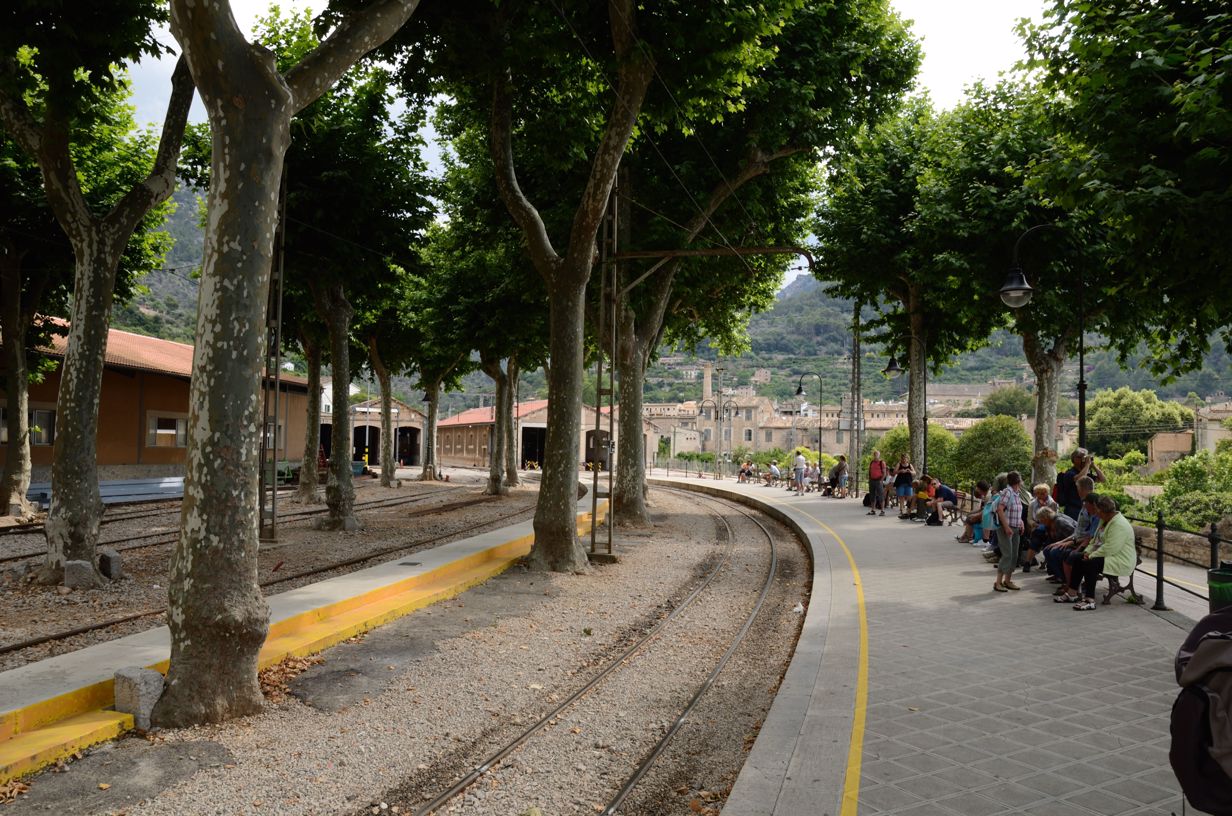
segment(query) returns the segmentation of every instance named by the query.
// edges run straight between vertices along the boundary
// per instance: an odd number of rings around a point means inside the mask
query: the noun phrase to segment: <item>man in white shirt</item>
[[[794,461],[794,473],[797,495],[803,495],[804,489],[804,476],[807,466],[807,462],[802,453],[798,453]]]

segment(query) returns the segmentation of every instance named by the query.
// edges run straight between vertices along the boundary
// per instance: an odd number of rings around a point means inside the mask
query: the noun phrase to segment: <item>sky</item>
[[[1040,20],[1047,0],[891,0],[892,5],[903,18],[910,21],[915,35],[922,40],[923,58],[916,88],[927,93],[938,108],[950,108],[961,101],[965,88],[978,79],[995,80],[999,73],[1009,70],[1025,56],[1021,42],[1014,31],[1017,20],[1026,17]],[[167,56],[160,60],[148,59],[131,69],[137,120],[158,127],[165,113],[175,56]],[[239,26],[250,34],[256,18],[268,8],[271,0],[232,0],[231,5]],[[324,6],[326,0],[279,0],[283,10],[306,8],[316,11]],[[189,115],[192,121],[204,121],[204,112],[198,99]],[[784,286],[804,271],[793,269],[788,272]],[[162,40],[174,48],[175,43],[169,32],[164,32]],[[429,155],[429,163],[439,167],[435,155]]]
[[[890,0],[899,14],[912,22],[913,31],[923,42],[924,55],[918,86],[926,91],[939,107],[950,108],[961,99],[964,88],[978,78],[993,79],[1000,72],[1011,68],[1023,55],[1022,45],[1013,31],[1016,21],[1024,16],[1039,19],[1046,0]],[[169,56],[159,60],[148,59],[131,69],[138,122],[158,125],[162,121],[170,89],[170,78],[176,58]],[[250,34],[256,18],[268,8],[270,0],[232,0],[231,5],[239,25]],[[285,10],[303,8],[318,10],[324,6],[324,0],[279,0]],[[202,122],[205,114],[197,101],[190,118]],[[168,31],[160,39],[174,48],[176,44]]]

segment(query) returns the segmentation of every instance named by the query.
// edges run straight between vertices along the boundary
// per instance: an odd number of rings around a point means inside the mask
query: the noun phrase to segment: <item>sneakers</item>
[[[1071,607],[1076,611],[1094,611],[1098,607],[1093,599],[1085,599],[1080,602],[1075,604]]]

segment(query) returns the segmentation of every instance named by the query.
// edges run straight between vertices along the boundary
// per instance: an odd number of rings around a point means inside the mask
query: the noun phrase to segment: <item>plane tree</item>
[[[451,153],[445,156],[446,169],[442,199],[447,222],[433,235],[432,262],[447,270],[442,304],[450,322],[469,338],[482,370],[494,381],[494,431],[489,446],[489,476],[485,493],[498,496],[519,483],[514,408],[520,371],[536,369],[546,361],[548,309],[543,283],[527,256],[517,227],[512,224],[503,205],[493,199],[493,170],[482,127],[466,127],[465,120],[442,114],[439,124],[450,139]]]
[[[257,656],[268,629],[268,610],[256,580],[261,370],[265,355],[265,317],[280,183],[293,117],[333,86],[360,58],[386,40],[411,17],[418,0],[377,0],[322,24],[321,43],[284,70],[267,47],[247,41],[226,0],[206,4],[189,0],[171,0],[171,32],[180,45],[207,112],[211,135],[211,171],[190,400],[189,439],[180,537],[172,555],[168,616],[171,633],[171,656],[166,689],[153,712],[153,721],[168,727],[225,719],[257,711],[263,702],[256,675]],[[122,17],[109,7],[106,16]]]
[[[630,248],[729,248],[737,245],[798,244],[815,162],[839,149],[860,125],[875,121],[893,106],[914,77],[920,55],[904,24],[883,0],[837,5],[826,2],[805,2],[768,40],[775,57],[754,71],[733,106],[723,116],[637,143],[630,157],[630,205],[625,223],[633,223]],[[783,264],[751,260],[690,262],[671,258],[619,303],[617,365],[620,376],[621,428],[614,498],[615,517],[623,523],[646,523],[644,453],[641,443],[641,396],[645,370],[663,339],[693,345],[706,335],[737,350],[747,316],[774,295]],[[629,265],[623,276],[626,285],[647,270],[649,265]],[[657,84],[648,92],[652,100],[666,90]]]
[[[1048,161],[1046,191],[1062,207],[1092,210],[1100,216],[1119,281],[1118,302],[1133,304],[1132,330],[1110,338],[1123,361],[1146,342],[1151,352],[1145,359],[1156,373],[1175,374],[1197,367],[1216,334],[1232,348],[1232,293],[1217,283],[1228,276],[1228,236],[1232,231],[1232,97],[1228,94],[1232,13],[1217,4],[1134,0],[1113,4],[1052,0],[1039,25],[1023,25],[1030,64],[1053,103],[1050,114],[1061,143]]]
[[[130,0],[121,4],[62,7],[29,0],[16,0],[0,10],[0,121],[11,139],[39,166],[46,200],[73,249],[74,271],[67,347],[61,371],[52,469],[53,503],[45,525],[48,553],[39,580],[51,584],[63,580],[66,561],[83,561],[94,569],[74,574],[75,584],[94,587],[104,581],[94,562],[101,512],[96,460],[97,418],[108,328],[119,266],[133,233],[173,191],[180,144],[194,87],[186,62],[181,59],[173,73],[171,95],[156,154],[142,165],[142,171],[109,191],[113,194],[91,199],[73,147],[95,127],[123,126],[124,113],[107,100],[122,86],[121,65],[165,51],[152,34],[152,26],[167,19],[166,8],[153,0]]]
[[[399,268],[417,264],[417,246],[433,211],[428,199],[432,190],[420,152],[422,111],[413,104],[396,113],[391,76],[381,68],[357,66],[341,78],[335,87],[298,113],[292,122],[292,140],[285,157],[287,200],[286,247],[287,275],[310,293],[316,314],[325,327],[332,370],[333,405],[347,406],[352,372],[351,345],[354,339],[383,383],[382,405],[390,404],[389,375],[373,332],[383,312],[397,308]],[[331,419],[331,454],[325,496],[329,512],[321,525],[337,529],[356,529],[350,450],[352,442],[349,412],[337,409]],[[284,71],[320,45],[306,11],[284,16],[275,11],[261,21],[258,35],[276,54]],[[373,325],[358,336],[351,321],[366,318]],[[395,354],[394,322],[386,321],[391,355]],[[392,456],[387,475],[382,464],[383,479],[392,480]]]
[[[638,128],[678,127],[720,114],[754,69],[772,56],[762,40],[782,23],[795,4],[774,2],[753,8],[665,1],[646,4],[611,0],[607,3],[513,4],[456,3],[434,8],[424,20],[427,33],[411,37],[423,50],[403,56],[404,77],[420,76],[424,58],[433,64],[432,74],[441,77],[440,90],[488,120],[488,144],[500,197],[523,236],[533,265],[544,282],[550,306],[548,389],[549,411],[544,470],[534,524],[535,541],[530,560],[538,569],[584,570],[587,557],[576,536],[575,513],[585,332],[586,289],[597,254],[596,238],[622,156]],[[550,186],[567,181],[567,229],[555,230],[538,205],[547,201],[523,160],[528,153],[543,154],[560,169],[546,180]],[[643,102],[656,71],[675,96],[670,108],[666,96],[658,108],[644,109]],[[535,156],[530,166],[543,167],[545,157]],[[475,38],[474,31],[491,32],[491,39]]]
[[[974,281],[964,270],[970,259],[958,251],[961,240],[953,230],[962,226],[929,209],[931,185],[939,184],[934,174],[946,155],[964,147],[954,141],[945,121],[951,114],[935,113],[926,98],[916,98],[876,125],[864,127],[849,149],[830,163],[816,222],[818,278],[835,281],[838,294],[882,307],[881,315],[866,325],[873,329],[872,341],[881,341],[891,353],[904,353],[909,367],[908,420],[913,461],[925,461],[925,382],[928,370],[946,364],[954,355],[984,343],[994,327],[1005,321],[1004,310],[995,308],[982,278]]]

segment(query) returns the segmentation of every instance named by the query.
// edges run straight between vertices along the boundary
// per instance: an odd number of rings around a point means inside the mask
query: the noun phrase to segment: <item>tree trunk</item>
[[[508,409],[504,414],[503,419],[506,429],[506,437],[504,475],[504,486],[509,487],[520,485],[519,464],[520,438],[515,413],[517,409],[518,382],[520,373],[516,357],[510,357],[507,364],[507,397],[506,404]]]
[[[394,448],[392,414],[392,394],[390,373],[380,356],[376,337],[369,337],[370,361],[379,383],[381,402],[381,443],[380,486],[389,488],[394,485],[396,463],[394,457]]]
[[[1022,334],[1024,351],[1036,379],[1036,418],[1034,436],[1034,453],[1032,461],[1032,484],[1054,484],[1057,476],[1056,465],[1059,452],[1053,449],[1060,391],[1059,383],[1066,356],[1067,337],[1059,338],[1049,350],[1045,349],[1039,337],[1034,333],[1027,332]]]
[[[587,275],[562,271],[555,287],[551,289],[549,354],[552,362],[548,385],[548,410],[543,472],[534,521],[535,540],[530,557],[531,567],[556,571],[581,571],[588,567],[588,557],[576,533],[576,516],[583,375],[585,289]]]
[[[62,582],[66,561],[85,561],[94,566],[92,576],[75,575],[72,586],[79,588],[99,586],[105,581],[96,564],[96,552],[102,508],[98,482],[97,459],[98,405],[101,391],[107,340],[117,267],[131,232],[102,221],[97,229],[74,240],[75,270],[68,342],[61,373],[56,409],[56,426],[53,447],[51,508],[44,527],[49,550],[38,580],[45,584]]]
[[[320,447],[321,391],[320,379],[321,367],[321,350],[319,341],[305,334],[301,339],[305,354],[308,370],[306,425],[297,497],[301,503],[317,503],[319,499],[317,487],[319,482],[318,461]]]
[[[333,409],[331,432],[331,452],[326,489],[327,517],[318,522],[318,529],[353,531],[360,529],[360,525],[354,513],[354,489],[351,458],[352,434],[349,409],[350,359],[350,322],[353,312],[342,283],[335,283],[324,290],[318,304],[328,329],[333,376],[331,380]]]
[[[912,462],[922,471],[927,465],[925,452],[926,438],[926,399],[928,362],[926,352],[926,319],[918,302],[919,294],[913,286],[910,291],[908,305],[911,333],[908,355],[909,368],[908,421]]]
[[[499,359],[481,358],[481,368],[493,381],[495,388],[495,395],[493,407],[493,420],[488,452],[489,475],[484,491],[485,495],[506,495],[508,491],[502,481],[507,440],[506,410],[509,399],[508,379],[501,367]]]
[[[437,426],[439,399],[440,381],[434,381],[426,385],[426,391],[429,397],[427,418],[423,438],[423,458],[420,481],[434,481],[438,480],[439,466],[437,460]]]
[[[619,322],[615,365],[619,376],[619,414],[618,449],[614,482],[612,510],[616,524],[643,527],[651,524],[646,498],[645,481],[645,452],[642,426],[644,367],[649,356],[643,347],[635,330],[634,312],[623,301],[618,308]]]
[[[181,46],[209,115],[212,141],[210,188],[190,394],[189,438],[180,537],[171,559],[168,618],[172,650],[165,689],[151,716],[159,726],[181,726],[218,721],[259,711],[264,700],[257,679],[257,659],[268,629],[268,611],[257,578],[259,499],[258,487],[259,444],[262,431],[261,374],[265,356],[268,295],[278,196],[292,116],[324,92],[360,57],[392,35],[416,9],[414,0],[379,0],[342,25],[283,78],[269,49],[251,45],[237,26],[229,4],[171,0],[171,31]]]
[[[33,509],[27,497],[31,480],[31,461],[29,431],[29,376],[26,343],[29,321],[23,310],[21,260],[11,251],[0,253],[0,302],[3,306],[0,316],[0,343],[3,347],[3,360],[6,382],[6,424],[8,437],[3,475],[0,485],[0,512],[19,517],[29,516]]]
[[[260,393],[267,338],[265,329],[278,195],[292,112],[288,91],[276,72],[272,52],[252,49],[248,70],[236,70],[229,81],[234,98],[212,99],[204,93],[212,133],[212,164],[190,396],[189,438],[180,538],[172,554],[168,618],[171,635],[171,656],[166,688],[153,713],[153,721],[166,728],[216,721],[258,712],[264,700],[257,681],[257,657],[267,633],[269,611],[259,587],[257,572],[259,511],[258,464],[262,409]]]

